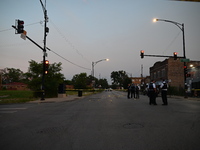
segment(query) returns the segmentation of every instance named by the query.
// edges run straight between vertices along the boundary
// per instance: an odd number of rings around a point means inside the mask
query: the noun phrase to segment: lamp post
[[[154,20],[153,18],[153,22],[162,21],[172,23],[179,27],[179,29],[181,29],[183,37],[183,58],[186,59],[185,48],[185,38],[184,27],[184,23],[182,23],[182,24],[177,22],[163,19],[159,19],[155,18]],[[187,98],[186,89],[187,91],[186,82],[186,75],[184,70],[184,80],[185,94],[185,98]],[[186,66],[186,62],[184,62],[184,66]]]
[[[93,84],[94,89],[95,87],[94,74],[94,66],[98,63],[102,61],[109,61],[109,59],[102,59],[95,62],[92,62],[92,70]]]

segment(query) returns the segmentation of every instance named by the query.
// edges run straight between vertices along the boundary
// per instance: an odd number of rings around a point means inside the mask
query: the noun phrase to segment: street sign
[[[180,59],[181,62],[190,62],[190,59]]]
[[[24,30],[22,34],[21,32],[21,38],[25,40],[26,40],[26,36],[27,32]]]

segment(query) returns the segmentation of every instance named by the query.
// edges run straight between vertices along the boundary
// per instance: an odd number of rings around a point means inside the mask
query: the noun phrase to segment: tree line
[[[94,77],[91,75],[87,75],[87,73],[82,73],[74,75],[72,79],[70,80],[66,80],[63,74],[61,73],[62,69],[62,63],[60,62],[58,63],[54,63],[49,65],[48,73],[45,77],[45,91],[47,91],[47,93],[51,95],[51,94],[55,95],[56,92],[57,94],[57,89],[59,85],[64,83],[69,85],[73,85],[75,89],[79,89],[100,88],[110,88],[110,87],[114,89],[119,88],[126,88],[129,82],[131,84],[131,80],[128,76],[126,72],[122,70],[120,71],[115,71],[111,72],[111,76],[112,85],[108,85],[107,79],[98,79]],[[40,91],[41,89],[42,80],[43,64],[37,62],[33,60],[29,61],[29,67],[27,72],[25,73],[19,69],[11,68],[7,68],[3,69],[2,76],[2,84],[5,84],[15,82],[21,82],[27,84],[29,89],[33,90],[34,91]]]

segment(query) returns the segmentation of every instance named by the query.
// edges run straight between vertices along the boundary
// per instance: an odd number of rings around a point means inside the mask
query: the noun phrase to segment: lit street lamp
[[[94,67],[96,64],[102,61],[109,61],[109,59],[101,59],[101,60],[94,62],[92,62],[92,75],[93,79],[94,80]],[[95,84],[94,82],[96,81],[94,81],[93,81],[93,87]]]
[[[185,39],[184,28],[184,24],[182,23],[183,24],[176,22],[172,21],[163,19],[159,19],[155,18],[154,20],[153,18],[153,22],[162,21],[172,23],[179,27],[179,29],[181,29],[183,36],[183,58],[186,59],[185,48]],[[185,95],[186,93],[187,88],[186,85],[186,74],[184,71],[184,79],[185,91]],[[186,66],[186,62],[184,62],[184,66]],[[185,97],[187,97],[186,94]]]
[[[183,57],[186,58],[185,51],[185,41],[184,28],[184,24],[183,24],[176,22],[168,20],[160,19],[155,19],[157,18],[153,19],[153,22],[162,21],[172,23],[179,27],[181,30],[183,34]]]

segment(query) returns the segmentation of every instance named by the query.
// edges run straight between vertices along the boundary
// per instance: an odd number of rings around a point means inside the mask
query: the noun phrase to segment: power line
[[[62,56],[50,49],[46,47],[46,50],[47,48],[50,52],[51,51],[58,56],[72,64],[76,66],[87,70],[91,70],[91,69],[83,67],[72,62]],[[41,49],[43,50],[43,48],[30,38],[27,36],[25,37],[28,39]],[[16,29],[15,25],[14,27],[13,25],[12,27]]]
[[[29,26],[37,24],[42,24],[44,22],[42,21],[39,22],[31,23],[24,26]],[[0,32],[5,32],[6,31],[13,30],[13,28],[10,28],[6,29],[0,30]]]
[[[164,52],[168,50],[175,41],[180,34],[182,32],[180,31],[174,38],[163,52],[164,55]]]
[[[51,22],[53,26],[60,35],[65,41],[67,43],[71,46],[73,50],[75,50],[78,55],[79,55],[85,60],[90,63],[92,62],[90,61],[84,57],[82,53],[80,53],[80,51],[74,46],[72,42],[68,41],[70,40],[65,37],[65,36],[59,29],[51,19],[50,22]]]
[[[60,55],[47,47],[46,46],[47,50],[48,50],[52,52],[63,59],[72,64],[76,66],[87,70],[91,70],[91,69],[83,67],[72,62]]]

